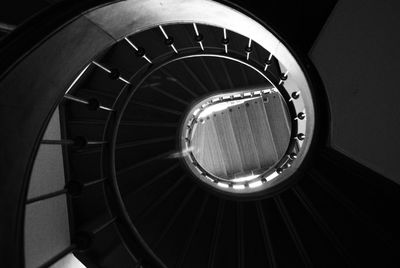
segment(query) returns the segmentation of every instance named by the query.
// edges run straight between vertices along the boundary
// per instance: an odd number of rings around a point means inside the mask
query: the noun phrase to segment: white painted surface
[[[86,266],[81,263],[72,253],[70,253],[53,265],[52,264],[51,268],[85,268]]]
[[[65,184],[64,173],[64,168],[62,158],[62,150],[61,145],[50,145],[42,144],[39,148],[32,171],[28,193],[28,198],[30,198],[57,191],[63,188]],[[56,109],[44,134],[43,139],[53,140],[57,140],[61,139],[60,130],[59,111]]]
[[[27,205],[25,217],[25,258],[26,268],[36,268],[62,251],[70,245],[70,237],[68,222],[68,214],[65,195],[62,195]]]
[[[47,261],[70,245],[70,238],[68,212],[66,198],[65,194],[48,199],[26,205],[25,218],[25,262],[27,268],[35,268]],[[41,145],[35,160],[31,177],[28,196],[29,198],[57,191],[64,188],[65,183],[63,161],[62,151],[60,145]],[[43,139],[61,139],[60,131],[59,110],[56,109],[51,119],[44,135]]]
[[[326,88],[330,104],[332,120],[331,127],[331,142],[333,147],[375,171],[400,184],[400,171],[398,165],[400,146],[400,91],[399,87],[400,57],[400,1],[394,0],[379,1],[375,0],[353,0],[349,1],[341,0],[337,5],[310,53],[310,55],[322,78]]]

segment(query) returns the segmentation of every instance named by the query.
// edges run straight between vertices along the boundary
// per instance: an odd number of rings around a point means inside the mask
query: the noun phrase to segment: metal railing
[[[87,106],[91,110],[101,110],[109,112],[104,134],[105,139],[98,141],[89,141],[82,137],[54,140],[43,140],[37,139],[28,149],[37,150],[39,143],[46,144],[83,147],[88,146],[100,146],[104,157],[103,163],[106,176],[84,184],[76,181],[71,181],[66,184],[64,189],[19,202],[13,202],[17,199],[25,198],[28,184],[29,169],[10,184],[10,174],[4,174],[6,178],[2,184],[12,187],[10,191],[12,195],[19,196],[7,202],[15,204],[9,208],[11,212],[5,216],[10,218],[4,228],[11,226],[10,222],[17,226],[10,235],[4,236],[5,241],[11,242],[8,249],[2,251],[8,257],[4,257],[4,264],[11,267],[23,267],[22,232],[23,205],[29,204],[64,194],[75,196],[83,194],[84,189],[93,185],[107,183],[111,190],[106,197],[110,205],[113,214],[109,220],[91,232],[77,233],[75,239],[71,245],[45,263],[42,267],[47,267],[56,262],[64,256],[71,252],[88,249],[92,241],[92,237],[114,223],[123,232],[127,233],[128,247],[140,256],[141,261],[138,265],[149,263],[156,266],[164,267],[164,265],[146,244],[127,215],[118,187],[117,176],[114,165],[110,160],[118,146],[115,144],[116,136],[115,130],[122,124],[121,117],[128,102],[132,102],[133,95],[152,73],[173,62],[189,58],[199,58],[213,56],[224,58],[230,58],[244,63],[253,62],[258,65],[257,69],[267,74],[273,62],[273,55],[269,52],[269,58],[261,60],[262,64],[252,57],[254,42],[250,37],[244,51],[237,52],[230,48],[230,42],[227,29],[221,27],[221,47],[217,48],[207,47],[205,33],[199,30],[200,23],[192,23],[195,36],[194,40],[198,46],[194,47],[181,48],[177,47],[173,37],[167,33],[163,25],[158,26],[166,45],[170,47],[172,54],[165,61],[165,54],[158,57],[150,58],[146,53],[144,48],[138,47],[127,36],[123,39],[131,46],[138,57],[144,59],[146,66],[129,78],[122,77],[118,69],[109,68],[99,61],[91,61],[88,65],[94,65],[105,72],[110,79],[123,81],[124,85],[111,107],[104,106],[95,98],[85,99],[74,95],[73,88],[76,81],[80,79],[87,69],[87,66],[80,74],[60,101],[69,101]],[[1,47],[0,54],[2,61],[0,67],[1,79],[8,75],[10,67],[15,66],[19,59],[62,25],[78,16],[83,12],[111,1],[90,1],[72,5],[63,2],[46,10],[40,15],[18,29],[9,36],[6,41],[7,45]],[[278,89],[283,87],[286,79],[290,74],[288,69],[279,79],[273,78]],[[190,88],[180,81],[171,76],[167,76],[171,81],[190,92]],[[289,103],[299,99],[301,93],[297,91],[287,95]],[[294,119],[302,120],[304,115],[301,111],[294,113]],[[304,133],[294,133],[294,138],[301,140],[305,139]],[[34,155],[26,156],[27,162],[32,163]],[[35,123],[43,122],[43,118],[34,118]],[[56,103],[47,103],[48,107],[56,107]],[[294,160],[294,155],[289,153],[289,158]],[[223,54],[218,55],[214,52],[220,50]],[[43,134],[45,124],[39,133]],[[4,27],[0,28],[14,30],[9,27]],[[5,234],[5,230],[1,230],[1,234]],[[17,42],[18,46],[12,47]],[[210,262],[214,262],[211,257]],[[242,55],[245,60],[241,59]]]

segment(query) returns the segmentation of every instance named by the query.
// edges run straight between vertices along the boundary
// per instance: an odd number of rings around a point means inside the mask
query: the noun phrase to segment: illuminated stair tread
[[[238,179],[243,177],[261,174],[273,166],[284,154],[289,144],[290,128],[288,120],[288,116],[284,107],[279,93],[271,93],[261,97],[253,97],[241,100],[228,100],[222,103],[211,105],[206,108],[201,112],[197,121],[193,128],[191,145],[195,159],[203,169],[214,175],[227,180]]]

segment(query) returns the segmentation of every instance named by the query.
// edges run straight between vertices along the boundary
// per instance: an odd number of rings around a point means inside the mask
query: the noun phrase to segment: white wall
[[[65,194],[26,205],[25,220],[25,262],[27,268],[39,266],[66,248],[70,245],[70,239],[67,204]],[[35,197],[63,189],[65,184],[63,160],[61,145],[49,145],[43,144],[40,147],[35,160],[32,172],[28,193],[28,198]],[[57,108],[52,117],[45,133],[43,139],[56,140],[61,138],[60,130],[59,112]]]
[[[325,84],[329,99],[332,115],[331,138],[332,146],[343,153],[395,182],[400,183],[400,169],[398,164],[400,148],[400,89],[399,85],[400,73],[400,0],[339,0],[337,5],[310,53],[311,58],[315,64]]]

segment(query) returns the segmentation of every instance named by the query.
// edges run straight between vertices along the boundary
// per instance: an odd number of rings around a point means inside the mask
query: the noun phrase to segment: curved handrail
[[[8,118],[18,107],[8,103],[6,98],[12,94],[19,94],[19,92],[10,93],[3,90],[0,94],[0,108],[2,112],[0,116],[0,124],[4,127],[0,138],[5,144],[10,140],[17,140],[19,136],[14,136],[13,128],[8,128],[8,124],[20,124],[22,128],[33,124],[40,125],[38,132],[32,133],[35,137],[29,140],[21,140],[21,147],[15,148],[4,146],[0,153],[2,160],[0,166],[0,196],[1,200],[0,205],[3,214],[0,229],[0,235],[2,242],[0,252],[3,264],[8,267],[24,267],[23,240],[23,231],[25,199],[28,187],[30,173],[37,150],[42,136],[53,111],[58,104],[50,99],[43,99],[40,105],[51,107],[45,118],[41,117],[30,118],[31,122],[20,122],[21,118]],[[0,42],[0,85],[3,80],[13,69],[17,64],[22,63],[24,57],[31,52],[65,24],[72,21],[86,11],[113,2],[106,0],[97,0],[81,1],[63,1],[48,8],[19,27]],[[327,118],[324,89],[317,92],[313,91],[317,98],[321,99],[319,106],[315,104],[318,110],[315,114],[320,126],[316,131],[323,132],[327,130],[325,123],[329,122]],[[281,39],[298,61],[308,72],[307,77],[309,82],[319,87],[322,83],[317,75],[309,78],[309,73],[316,73],[315,69],[308,59],[301,57],[296,53]],[[316,148],[317,140],[314,139],[312,149]],[[267,29],[271,28],[262,23]],[[257,18],[253,14],[251,18]],[[11,160],[10,155],[15,159]],[[225,3],[228,1],[219,1]]]
[[[0,236],[2,240],[0,246],[0,258],[4,267],[24,267],[24,244],[23,239],[24,229],[25,203],[31,170],[41,138],[51,117],[53,111],[58,103],[43,99],[40,104],[51,108],[45,117],[41,116],[30,118],[29,122],[14,115],[22,104],[12,103],[9,100],[11,96],[17,97],[21,93],[0,88],[0,122],[2,129],[0,136],[2,143],[0,154],[0,208],[2,212],[0,230]],[[0,41],[0,86],[8,74],[31,52],[46,40],[62,26],[78,17],[85,11],[112,2],[107,0],[91,0],[87,1],[63,1],[47,8],[26,22]],[[15,132],[15,128],[19,128],[24,132],[25,126],[41,125],[38,132],[30,133],[34,138],[27,140],[21,140],[21,135]],[[15,142],[22,144],[18,148],[12,147]]]

